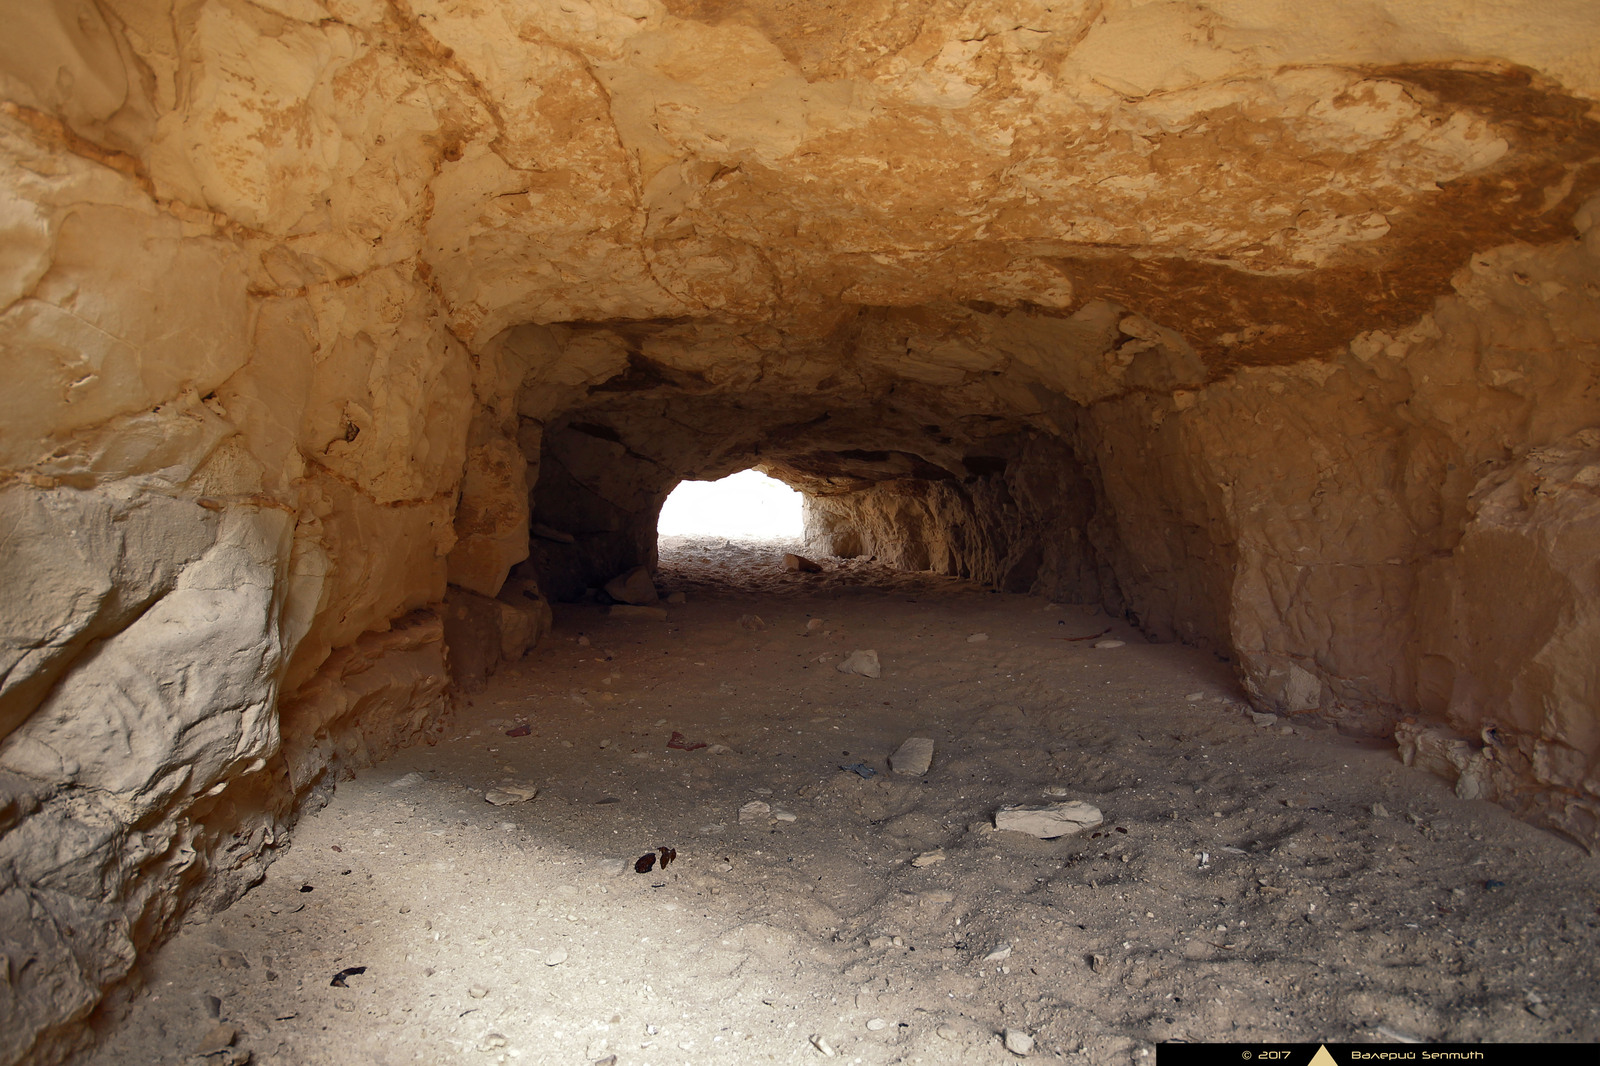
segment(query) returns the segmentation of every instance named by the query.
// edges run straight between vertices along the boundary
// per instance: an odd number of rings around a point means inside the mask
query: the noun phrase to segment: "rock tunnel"
[[[539,662],[550,608],[655,558],[655,517],[673,485],[757,466],[805,493],[808,550],[963,578],[1011,593],[1100,606],[1153,641],[1186,643],[1225,660],[1255,708],[1424,747],[1455,788],[1592,848],[1600,833],[1600,24],[1585,0],[1450,5],[1023,0],[741,3],[737,0],[17,0],[0,39],[0,334],[0,912],[9,962],[0,1061],[55,1062],[82,1042],[82,1019],[189,915],[228,904],[260,879],[310,797],[353,770],[438,734],[450,704],[505,658]]]

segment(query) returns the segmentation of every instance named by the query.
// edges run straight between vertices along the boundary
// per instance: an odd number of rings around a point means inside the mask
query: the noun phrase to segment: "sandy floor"
[[[186,929],[147,969],[149,991],[109,1033],[93,1064],[180,1063],[233,1037],[208,1063],[351,1064],[416,1062],[668,1064],[1006,1062],[1005,1029],[1033,1037],[1032,1059],[1096,1063],[1148,1062],[1157,1040],[1593,1040],[1600,1037],[1600,862],[1486,803],[1458,801],[1443,782],[1400,765],[1391,744],[1357,741],[1305,722],[1256,724],[1223,662],[1178,646],[1152,645],[1095,610],[988,592],[966,583],[830,561],[821,575],[784,572],[776,549],[676,541],[663,551],[662,589],[688,593],[666,621],[610,621],[593,605],[558,609],[556,636],[461,709],[446,739],[342,782],[328,807],[305,817],[265,882],[228,912]],[[1051,841],[992,829],[999,805],[1046,803],[1062,795],[1103,809],[1101,829]],[[921,778],[889,773],[885,758],[910,735],[935,740],[933,768]],[[882,678],[842,675],[833,667],[856,648],[879,652]],[[496,807],[484,793],[507,785],[539,789],[536,798]],[[677,861],[636,874],[634,861],[665,846]],[[1106,630],[1126,646],[1101,650],[1083,638]],[[771,810],[742,823],[739,808],[756,800]],[[333,988],[335,973],[366,967]]]

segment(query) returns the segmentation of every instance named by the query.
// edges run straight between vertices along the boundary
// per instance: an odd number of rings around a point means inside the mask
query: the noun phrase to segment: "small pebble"
[[[1117,639],[1105,639],[1096,642],[1092,645],[1096,649],[1113,649],[1125,646],[1125,642]]]
[[[489,990],[481,986],[473,986],[467,991],[470,997],[476,999],[481,999],[487,997]]]
[[[931,851],[922,853],[913,858],[911,864],[918,868],[924,868],[944,861],[946,857],[943,849],[935,849]]]
[[[888,1024],[886,1020],[882,1018],[873,1018],[866,1023],[866,1028],[871,1031],[880,1031],[887,1028]]]
[[[209,1031],[197,1047],[196,1053],[200,1055],[212,1055],[232,1045],[237,1038],[238,1032],[234,1026],[226,1024],[218,1024]]]
[[[556,949],[548,954],[545,960],[546,966],[556,966],[567,961],[569,954],[567,950],[563,949]]]
[[[1021,1057],[1027,1057],[1034,1048],[1034,1038],[1024,1030],[1016,1029],[1006,1029],[1004,1035],[1004,1042],[1007,1050]]]
[[[813,1034],[810,1038],[811,1044],[826,1057],[835,1057],[837,1053],[825,1038],[818,1034]]]
[[[989,639],[987,633],[980,632],[969,635],[966,639],[968,643],[975,643],[984,642]]]

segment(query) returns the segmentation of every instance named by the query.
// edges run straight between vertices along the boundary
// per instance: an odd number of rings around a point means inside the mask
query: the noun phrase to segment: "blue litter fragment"
[[[865,779],[869,779],[877,775],[878,771],[862,762],[847,766],[840,765],[840,769],[846,771],[855,773]]]

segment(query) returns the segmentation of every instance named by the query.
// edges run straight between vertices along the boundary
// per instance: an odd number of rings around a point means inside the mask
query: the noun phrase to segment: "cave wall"
[[[1098,493],[1071,443],[1053,435],[1035,432],[1017,440],[990,442],[988,455],[965,456],[961,471],[939,479],[905,478],[882,481],[855,491],[807,496],[802,506],[807,551],[848,557],[867,556],[899,569],[922,570],[967,578],[1010,592],[1035,593],[1065,602],[1096,603],[1117,598],[1091,541],[1090,527],[1097,514]]]
[[[6,4],[0,132],[0,377],[0,779],[0,945],[10,968],[0,991],[0,1062],[57,1060],[88,1037],[81,1021],[189,911],[227,905],[262,875],[294,817],[340,767],[360,765],[427,735],[447,709],[441,601],[458,541],[456,497],[465,470],[485,465],[474,437],[474,360],[448,330],[416,257],[421,225],[407,235],[388,221],[423,192],[415,161],[440,125],[401,56],[356,57],[340,30],[275,34],[282,17],[244,5],[28,4]],[[269,113],[248,103],[278,93],[281,105],[314,98],[337,119],[284,138]],[[241,129],[204,133],[222,111],[253,116]]]
[[[1551,247],[1509,246],[1474,256],[1430,313],[1401,331],[1363,333],[1329,359],[1241,371],[1201,389],[1120,397],[1091,407],[1086,427],[1115,534],[1100,542],[1132,613],[1154,636],[1209,640],[1237,655],[1243,680],[1257,703],[1289,714],[1317,710],[1367,732],[1386,733],[1407,715],[1442,720],[1501,765],[1497,786],[1482,791],[1582,840],[1593,840],[1600,798],[1593,694],[1600,672],[1592,608],[1600,577],[1584,553],[1600,511],[1593,485],[1600,375],[1600,235],[1588,208],[1577,217],[1582,236]]]
[[[1410,757],[1586,841],[1594,841],[1596,717],[1594,231],[1600,62],[1588,0],[1436,8],[1404,4],[924,2],[831,9],[686,0],[9,0],[0,48],[0,804],[0,1062],[60,1060],[87,1037],[81,1021],[189,911],[226,904],[260,876],[300,809],[345,770],[437,733],[457,690],[521,654],[549,623],[539,587],[572,589],[652,556],[655,508],[678,477],[716,477],[758,462],[813,495],[817,523],[886,558],[1126,610],[1156,639],[1184,639],[1233,656],[1260,703],[1396,732]]]

